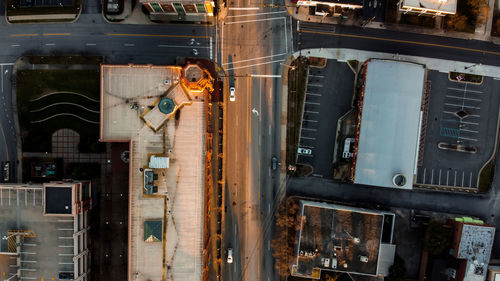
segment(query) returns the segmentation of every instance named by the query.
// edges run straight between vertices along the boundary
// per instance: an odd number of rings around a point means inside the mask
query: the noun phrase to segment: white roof
[[[445,12],[452,13],[456,13],[457,0],[447,0],[443,1],[437,0],[404,0],[402,6],[411,8],[428,9]]]
[[[412,189],[414,171],[418,149],[420,126],[420,111],[423,89],[425,69],[423,65],[399,61],[379,60],[372,60],[367,64],[365,87],[360,127],[360,131],[354,181],[355,183],[388,187],[396,187],[392,181],[395,174],[403,174],[406,178],[406,184],[400,188]]]

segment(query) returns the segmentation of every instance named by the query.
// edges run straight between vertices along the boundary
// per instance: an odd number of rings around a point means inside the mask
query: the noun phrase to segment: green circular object
[[[174,110],[175,106],[175,105],[172,99],[166,97],[161,99],[158,105],[160,112],[164,113],[165,114],[169,114]]]

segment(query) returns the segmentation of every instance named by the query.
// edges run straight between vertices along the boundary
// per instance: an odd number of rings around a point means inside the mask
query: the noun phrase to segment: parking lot
[[[494,149],[498,115],[500,82],[490,77],[485,77],[480,85],[449,80],[447,74],[429,70],[428,75],[431,85],[427,127],[424,149],[423,165],[418,167],[417,172],[416,183],[433,186],[467,188],[477,188],[479,171],[492,155]],[[453,150],[446,150],[438,148],[438,143],[464,146],[476,151],[476,153],[460,152]]]
[[[0,224],[0,233],[8,233],[7,230],[13,230],[34,231],[34,237],[24,237],[20,245],[20,271],[22,280],[41,280],[42,276],[45,280],[58,280],[59,273],[68,272],[73,273],[73,249],[74,251],[72,232],[73,234],[73,218],[51,217],[43,216],[42,189],[0,189],[0,211],[3,215]],[[10,245],[10,240],[6,241],[2,239],[0,248],[2,251],[15,250],[15,245]],[[6,278],[15,274],[16,271],[6,272]],[[11,266],[12,270],[16,270],[15,261],[13,261]]]
[[[299,143],[299,147],[311,150],[311,155],[299,154],[298,159],[299,163],[311,165],[314,170],[312,176],[328,178],[333,178],[333,164],[332,164],[337,126],[337,120],[350,109],[353,94],[354,74],[346,63],[333,60],[328,60],[327,65],[323,68],[311,67],[309,73],[301,134]]]

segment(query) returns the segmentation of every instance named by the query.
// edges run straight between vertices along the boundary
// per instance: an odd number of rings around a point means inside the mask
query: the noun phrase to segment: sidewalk
[[[297,6],[289,0],[285,0],[285,4],[290,15],[297,20],[309,22],[331,24],[339,24],[364,27],[371,28],[413,33],[441,36],[462,39],[489,41],[500,45],[500,38],[491,37],[491,32],[493,21],[493,16],[495,0],[489,0],[490,10],[488,20],[486,24],[482,26],[478,26],[475,31],[475,33],[470,33],[450,31],[446,31],[441,29],[435,29],[399,24],[387,24],[380,22],[373,22],[363,25],[362,21],[350,19],[343,20],[339,17],[326,17],[311,15],[310,16],[308,7],[301,7],[297,8]]]

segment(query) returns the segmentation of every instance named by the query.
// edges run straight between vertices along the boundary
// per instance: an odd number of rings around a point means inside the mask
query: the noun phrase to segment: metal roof
[[[425,70],[423,65],[407,62],[384,60],[371,60],[367,65],[364,95],[360,125],[360,130],[354,179],[354,183],[390,187],[395,187],[411,189],[412,185],[418,150],[420,126],[420,116]],[[393,185],[393,177],[398,174],[405,175],[406,181],[402,186]]]

